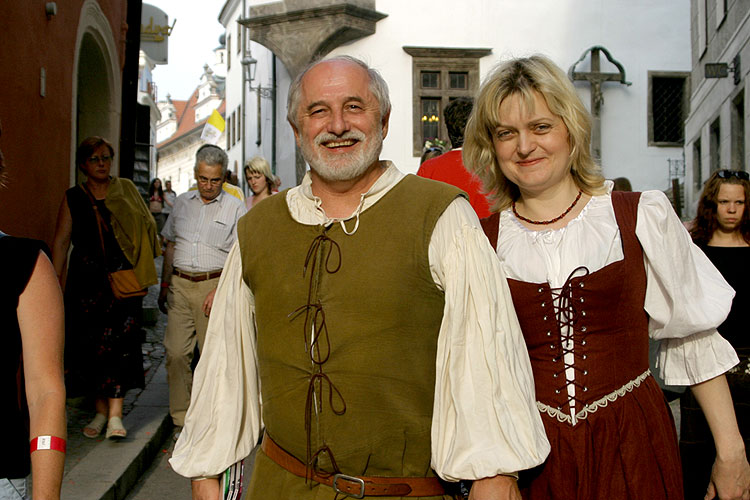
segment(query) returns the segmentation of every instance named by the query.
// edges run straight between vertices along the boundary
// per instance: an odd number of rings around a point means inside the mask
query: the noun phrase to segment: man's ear
[[[290,125],[293,131],[295,137],[295,141],[298,147],[301,147],[300,140],[300,136],[299,131],[295,124],[288,120],[288,122]]]
[[[387,135],[389,126],[390,109],[384,116],[381,121],[382,127],[382,136],[384,140]]]

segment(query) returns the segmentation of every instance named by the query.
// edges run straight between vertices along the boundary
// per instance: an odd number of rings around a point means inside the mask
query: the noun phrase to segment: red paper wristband
[[[32,453],[38,450],[55,450],[64,453],[66,452],[66,440],[55,436],[38,436],[30,441],[30,452]]]

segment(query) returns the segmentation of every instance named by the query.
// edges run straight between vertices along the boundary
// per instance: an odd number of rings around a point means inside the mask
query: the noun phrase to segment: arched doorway
[[[119,167],[117,155],[119,149],[120,123],[121,79],[119,57],[109,23],[97,3],[92,0],[86,0],[82,9],[79,23],[75,70],[74,75],[74,90],[73,103],[75,111],[73,115],[74,119],[73,157],[78,144],[85,138],[94,135],[105,137],[115,148],[115,162],[113,166],[113,174],[117,174]],[[76,167],[72,164],[71,181],[77,183],[81,174]]]

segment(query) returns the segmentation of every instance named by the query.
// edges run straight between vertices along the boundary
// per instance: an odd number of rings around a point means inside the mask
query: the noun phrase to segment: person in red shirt
[[[470,203],[480,219],[487,217],[491,214],[489,204],[483,192],[480,180],[465,169],[462,159],[462,148],[464,140],[464,130],[473,106],[473,98],[461,97],[455,99],[448,104],[444,110],[444,116],[452,149],[446,153],[422,163],[417,173],[418,176],[438,180],[455,186],[463,190],[469,195]]]

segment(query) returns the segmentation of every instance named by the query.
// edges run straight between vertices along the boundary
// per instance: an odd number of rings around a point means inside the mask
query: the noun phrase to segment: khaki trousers
[[[168,322],[164,339],[166,354],[166,366],[168,379],[170,412],[174,425],[183,426],[190,399],[193,377],[191,367],[196,341],[200,352],[202,349],[209,318],[202,312],[202,306],[206,297],[218,284],[219,278],[195,282],[173,275],[168,295]]]

